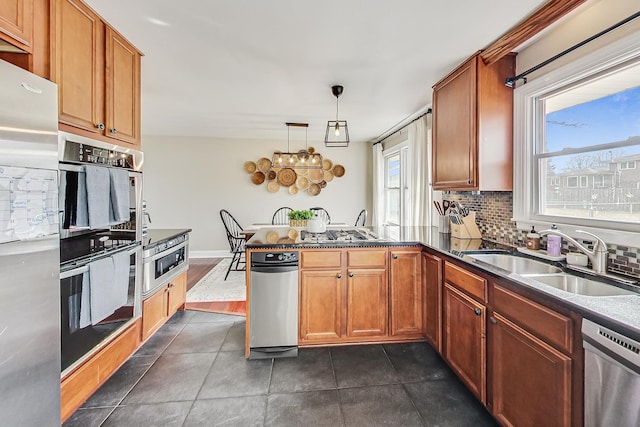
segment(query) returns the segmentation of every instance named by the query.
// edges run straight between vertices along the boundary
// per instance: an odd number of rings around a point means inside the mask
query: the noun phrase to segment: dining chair
[[[289,212],[291,212],[293,208],[287,207],[282,207],[278,209],[277,209],[274,214],[272,220],[272,225],[288,225],[289,223]]]
[[[317,214],[319,218],[325,222],[326,224],[330,224],[331,221],[329,213],[323,208],[319,207],[315,207],[308,209],[311,211],[315,214]]]
[[[357,227],[361,227],[365,226],[366,221],[367,217],[367,211],[366,209],[362,209],[359,214],[355,222],[355,226]]]
[[[220,212],[220,216],[222,220],[230,247],[230,251],[232,254],[232,260],[227,270],[224,280],[226,280],[230,271],[246,271],[245,242],[245,237],[240,234],[243,229],[234,217],[226,210],[222,209]],[[241,263],[244,266],[240,267]]]

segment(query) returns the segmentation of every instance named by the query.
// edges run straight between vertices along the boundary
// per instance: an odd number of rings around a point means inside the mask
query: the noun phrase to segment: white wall
[[[315,144],[316,150],[335,163],[345,165],[346,175],[340,178],[334,178],[319,195],[314,197],[302,192],[292,196],[283,187],[276,193],[269,193],[265,184],[258,186],[251,183],[250,176],[243,169],[244,162],[248,160],[256,161],[262,157],[271,157],[274,150],[284,150],[287,145],[280,142],[261,140],[250,141],[187,137],[145,136],[142,141],[145,160],[143,169],[144,183],[144,196],[153,222],[149,228],[193,228],[190,243],[191,256],[220,256],[230,252],[219,213],[220,209],[226,209],[244,226],[258,222],[270,222],[274,211],[281,206],[303,209],[318,206],[324,207],[330,213],[332,221],[353,224],[360,210],[364,208],[371,210],[371,165],[370,144],[352,142],[348,148],[326,148],[321,144]]]
[[[572,46],[619,22],[638,11],[640,4],[640,0],[590,0],[539,38],[519,50],[517,57],[517,74],[529,69]],[[618,39],[633,32],[640,31],[640,17],[585,45],[531,74],[527,78],[532,80],[546,73]],[[518,81],[518,85],[523,83]]]

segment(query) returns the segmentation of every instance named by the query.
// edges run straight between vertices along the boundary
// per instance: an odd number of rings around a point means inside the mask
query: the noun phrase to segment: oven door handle
[[[150,257],[144,257],[144,263],[148,263],[153,262],[160,258],[161,258],[186,246],[187,246],[188,242],[184,241],[178,245],[174,246],[163,251]]]
[[[74,276],[78,275],[83,274],[89,271],[89,267],[88,264],[83,266],[75,268],[71,270],[68,270],[60,273],[60,280],[61,280]]]
[[[100,256],[90,260],[85,264],[76,268],[70,270],[64,271],[60,273],[60,280],[70,277],[78,275],[83,274],[89,271],[89,264],[92,262],[105,257],[110,256],[120,251],[115,251],[105,256]],[[138,244],[134,247],[128,250],[127,252],[130,257],[132,255],[142,250],[142,246]]]

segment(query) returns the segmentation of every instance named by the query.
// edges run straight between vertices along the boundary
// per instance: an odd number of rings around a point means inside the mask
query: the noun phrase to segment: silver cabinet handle
[[[392,254],[392,258],[394,259],[398,259],[398,255],[396,254]]]
[[[100,130],[104,130],[105,128],[105,127],[104,123],[100,123],[96,125],[96,129],[97,128]]]
[[[354,275],[353,271],[352,273],[351,271],[349,274],[349,277],[353,277]]]
[[[497,324],[497,319],[495,319],[492,315],[489,319],[492,324]]]
[[[342,278],[342,274],[340,273],[338,273],[336,277],[338,278]]]
[[[474,182],[471,180],[467,180],[467,184],[470,185]]]
[[[475,308],[474,311],[475,314],[479,316],[482,314],[482,310],[478,308]]]
[[[110,133],[115,134],[117,133],[117,129],[113,128],[111,130],[110,128]]]

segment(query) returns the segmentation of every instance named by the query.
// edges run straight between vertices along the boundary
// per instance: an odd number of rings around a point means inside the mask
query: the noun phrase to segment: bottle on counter
[[[558,256],[561,254],[561,248],[562,240],[561,236],[556,235],[552,234],[547,234],[547,255]],[[554,224],[552,224],[551,230],[557,230],[557,226]]]
[[[532,250],[539,250],[540,248],[540,236],[536,231],[534,226],[533,225],[531,231],[527,234],[526,239],[526,248]]]

